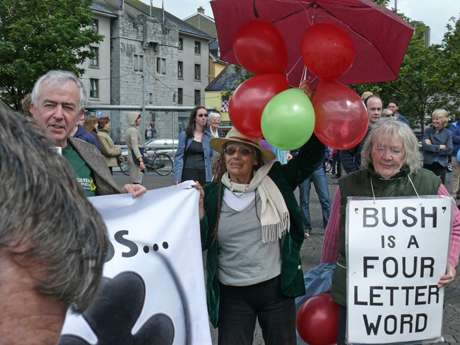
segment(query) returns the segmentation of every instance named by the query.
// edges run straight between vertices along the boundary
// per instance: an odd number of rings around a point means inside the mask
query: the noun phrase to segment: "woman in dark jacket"
[[[219,345],[251,345],[256,319],[260,322],[266,344],[295,345],[295,297],[304,294],[305,290],[299,252],[304,238],[301,213],[293,193],[294,189],[317,168],[323,154],[323,146],[314,137],[302,147],[298,156],[285,165],[275,161],[273,152],[261,147],[258,141],[251,139],[232,129],[225,138],[212,138],[210,147],[221,154],[219,169],[215,180],[204,189],[198,184],[196,188],[201,192],[200,213],[203,249],[207,249],[207,293],[210,318],[214,326],[219,327]]]
[[[335,302],[340,305],[339,313],[337,343],[339,345],[346,344],[345,339],[347,320],[347,257],[345,228],[347,223],[347,202],[349,197],[377,198],[382,197],[407,197],[423,195],[429,195],[450,196],[440,179],[431,172],[421,167],[421,159],[417,139],[410,128],[405,124],[397,120],[383,120],[372,129],[363,146],[361,170],[348,175],[339,181],[339,185],[333,203],[331,213],[324,238],[321,262],[336,262],[337,266],[334,272],[332,283],[331,294]],[[444,286],[454,280],[460,249],[460,213],[458,209],[453,207],[453,219],[447,268],[445,274],[439,277],[438,286]]]
[[[174,176],[176,183],[188,180],[198,181],[202,185],[211,181],[212,177],[211,165],[212,151],[209,145],[211,135],[208,129],[208,114],[206,108],[202,106],[197,106],[190,115],[188,125],[185,131],[181,132],[179,136],[179,142],[174,161]]]

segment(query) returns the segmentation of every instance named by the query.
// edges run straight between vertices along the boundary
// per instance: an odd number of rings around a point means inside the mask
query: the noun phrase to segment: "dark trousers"
[[[443,184],[445,185],[445,182],[447,167],[443,167],[443,166],[436,162],[432,164],[425,164],[424,163],[423,168],[427,169],[431,171],[436,175],[440,177]]]
[[[266,345],[296,345],[295,321],[296,313],[295,308],[294,299],[285,297],[281,294],[280,278],[279,276],[265,282],[249,286],[239,287],[220,285],[220,305],[219,318],[218,341],[218,345],[252,345],[256,319],[257,318],[262,329],[263,337]]]

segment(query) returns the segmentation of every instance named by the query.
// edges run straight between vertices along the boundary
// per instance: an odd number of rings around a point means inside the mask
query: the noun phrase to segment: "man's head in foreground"
[[[52,149],[52,145],[39,128],[31,121],[0,104],[0,193],[1,197],[0,216],[0,309],[2,313],[0,320],[0,339],[6,344],[55,344],[62,325],[67,307],[71,305],[78,310],[84,310],[91,301],[97,289],[101,276],[107,244],[106,228],[100,216],[83,195],[66,161]]]

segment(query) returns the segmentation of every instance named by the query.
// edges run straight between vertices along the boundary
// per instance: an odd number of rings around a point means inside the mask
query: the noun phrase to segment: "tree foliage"
[[[1,90],[0,97],[7,103],[18,108],[24,95],[31,91],[33,84],[38,77],[51,69],[63,69],[73,71],[79,76],[83,71],[77,66],[91,56],[88,46],[103,39],[92,29],[93,15],[90,9],[91,0],[1,0],[0,5],[0,86]]]

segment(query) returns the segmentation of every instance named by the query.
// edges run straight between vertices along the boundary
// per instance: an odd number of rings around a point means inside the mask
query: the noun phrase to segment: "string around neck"
[[[420,196],[416,189],[414,184],[410,176],[410,174],[407,175],[407,176],[410,183],[418,199],[420,199]],[[370,176],[370,180],[371,190],[374,202],[375,204],[376,199],[373,182],[372,176]]]

